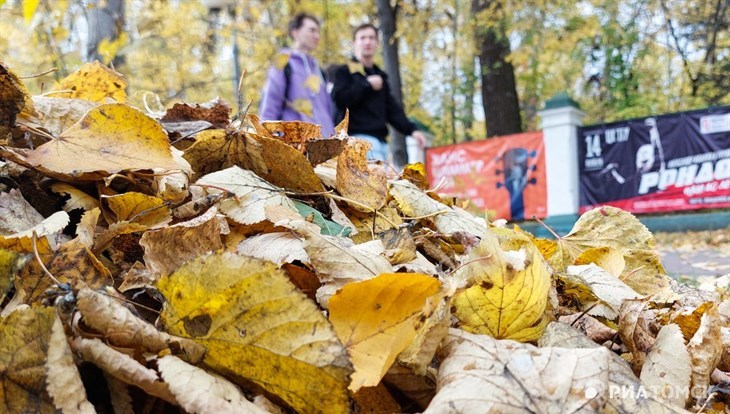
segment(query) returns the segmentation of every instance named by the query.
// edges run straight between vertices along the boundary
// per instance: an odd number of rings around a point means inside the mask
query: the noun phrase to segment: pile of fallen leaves
[[[0,203],[0,407],[6,412],[231,412],[466,412],[671,412],[728,410],[730,358],[730,302],[726,288],[700,292],[679,284],[666,276],[649,231],[631,214],[607,206],[584,214],[569,235],[555,240],[537,239],[525,231],[484,222],[427,189],[422,166],[409,166],[397,177],[365,158],[367,143],[347,137],[347,124],[338,126],[337,135],[324,140],[317,126],[296,122],[261,122],[250,114],[230,117],[230,109],[219,100],[203,105],[179,104],[158,115],[125,105],[125,79],[99,64],[90,64],[57,85],[54,92],[31,97],[12,71],[0,64],[0,136],[3,140]]]

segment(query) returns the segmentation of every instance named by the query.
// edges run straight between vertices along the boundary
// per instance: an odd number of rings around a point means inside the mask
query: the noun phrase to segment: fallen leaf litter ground
[[[520,229],[496,226],[470,214],[426,188],[422,165],[411,165],[398,177],[365,160],[366,143],[347,137],[347,123],[338,126],[336,137],[321,137],[317,126],[298,122],[261,122],[252,114],[227,121],[230,110],[224,102],[174,106],[159,120],[125,104],[123,78],[95,62],[60,84],[58,92],[42,97],[31,96],[10,69],[0,64],[0,120],[3,190],[0,194],[0,294],[2,299],[0,361],[0,405],[6,412],[166,412],[367,412],[726,412],[730,363],[730,306],[727,277],[717,277],[700,290],[669,278],[652,235],[633,215],[608,206],[584,213],[570,234],[558,240],[538,239]]]

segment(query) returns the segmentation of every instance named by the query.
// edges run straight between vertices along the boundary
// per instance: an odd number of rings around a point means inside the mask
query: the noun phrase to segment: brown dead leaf
[[[623,301],[620,311],[618,332],[624,344],[631,353],[632,358],[631,363],[635,373],[640,373],[647,354],[654,345],[655,339],[650,327],[650,323],[653,319],[651,312],[645,310],[648,304],[645,299],[628,299]]]
[[[402,412],[401,407],[383,384],[379,384],[374,387],[366,387],[362,388],[353,394],[353,399],[361,412],[380,413],[397,413]]]
[[[11,126],[16,122],[16,117],[26,105],[27,102],[31,102],[29,93],[23,84],[18,78],[4,63],[0,62],[0,126]]]
[[[381,234],[381,238],[386,249],[384,254],[391,264],[394,265],[409,262],[416,259],[416,245],[410,232],[406,227],[401,229],[390,229]]]
[[[265,129],[269,131],[269,134],[284,142],[297,148],[302,148],[305,143],[312,140],[322,138],[321,126],[302,121],[266,121],[261,124]]]
[[[319,192],[323,189],[311,165],[300,152],[279,140],[245,132],[228,132],[221,130],[202,131],[196,138],[196,143],[185,151],[184,158],[190,162],[197,177],[201,177],[210,173],[236,166],[253,172],[268,182],[281,187],[300,192]]]
[[[164,116],[159,120],[166,123],[175,123],[189,121],[207,121],[216,128],[226,128],[229,123],[229,115],[231,111],[231,107],[219,98],[206,103],[193,105],[185,103],[175,103],[172,108],[168,109]]]
[[[307,158],[312,165],[315,166],[338,156],[342,152],[348,142],[345,140],[334,138],[328,138],[326,139],[317,139],[309,140],[305,143]]]
[[[348,141],[347,145],[339,155],[337,161],[337,190],[353,208],[363,212],[371,212],[384,206],[387,197],[386,176],[384,171],[376,166],[370,167],[367,161],[366,154],[371,146],[367,141],[355,139]]]
[[[383,383],[387,385],[391,389],[396,389],[417,404],[419,410],[422,411],[426,409],[436,393],[436,370],[430,367],[425,375],[416,375],[408,368],[396,364],[388,371],[383,379]]]
[[[145,250],[144,258],[147,268],[154,272],[164,275],[170,274],[187,261],[206,253],[223,249],[220,220],[216,216],[218,209],[213,207],[203,214],[189,221],[158,229],[145,232],[140,240],[140,244]]]
[[[95,61],[84,65],[61,81],[52,96],[59,98],[83,99],[88,101],[105,103],[110,98],[116,102],[123,103],[126,99],[126,92],[127,82],[121,74],[103,65],[97,61]]]

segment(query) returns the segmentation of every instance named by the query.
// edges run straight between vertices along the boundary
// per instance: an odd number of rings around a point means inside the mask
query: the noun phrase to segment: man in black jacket
[[[355,28],[353,38],[354,56],[348,64],[339,67],[335,74],[332,94],[336,107],[335,124],[339,123],[344,117],[346,109],[349,109],[349,135],[367,140],[372,144],[372,148],[368,153],[368,158],[388,161],[389,151],[386,139],[388,133],[387,124],[391,125],[397,130],[416,139],[422,147],[425,143],[425,137],[405,115],[403,108],[398,104],[391,94],[386,75],[373,61],[379,46],[377,30],[372,24],[366,23]]]

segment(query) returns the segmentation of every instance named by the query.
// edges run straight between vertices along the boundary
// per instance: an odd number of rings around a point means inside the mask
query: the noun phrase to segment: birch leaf
[[[676,324],[670,324],[662,327],[657,336],[654,345],[647,358],[642,368],[640,378],[643,384],[647,386],[664,399],[679,407],[685,407],[685,396],[678,390],[690,390],[691,360],[680,329]]]
[[[609,350],[603,347],[580,349],[556,348],[552,347],[538,348],[531,345],[495,339],[484,335],[476,335],[452,329],[446,339],[440,356],[441,362],[438,377],[438,392],[424,414],[451,412],[467,413],[476,412],[619,412],[646,413],[677,413],[686,411],[671,406],[656,399],[633,393],[626,398],[613,396],[609,392],[610,387],[638,389],[638,382],[620,361],[616,361]]]
[[[32,99],[34,110],[33,112],[23,111],[19,117],[19,121],[24,124],[33,126],[48,131],[52,136],[56,137],[76,123],[91,109],[99,105],[97,103],[79,99],[72,99],[55,97],[35,96]]]
[[[329,300],[330,319],[337,335],[348,350],[355,370],[349,389],[354,392],[363,387],[372,387],[378,384],[399,353],[404,350],[416,336],[419,325],[419,317],[424,316],[424,307],[426,300],[438,291],[440,284],[436,279],[426,275],[389,273],[361,282],[348,284]]]
[[[366,154],[371,145],[366,141],[354,139],[349,141],[337,159],[337,190],[346,200],[351,207],[357,210],[365,212],[371,212],[384,206],[387,195],[386,177],[384,172],[381,168],[368,166]]]
[[[56,89],[60,92],[54,93],[54,97],[61,98],[83,99],[88,101],[105,103],[109,98],[119,103],[123,103],[126,99],[126,94],[127,82],[121,74],[103,65],[97,61],[85,64],[76,71],[62,80]]]
[[[493,236],[484,240],[473,250],[467,272],[468,287],[454,295],[453,304],[453,314],[460,322],[460,326],[467,331],[490,335],[496,338],[514,339],[520,341],[529,341],[539,338],[548,321],[544,317],[550,284],[550,274],[539,253],[534,247],[528,246],[519,252],[524,254],[517,260],[511,260],[507,252],[503,252]]]
[[[616,277],[607,272],[594,264],[589,265],[575,266],[568,266],[567,273],[580,279],[602,302],[602,306],[597,306],[587,312],[592,315],[602,316],[610,319],[614,319],[618,316],[623,300],[637,298],[641,296]]]
[[[157,360],[157,365],[162,378],[167,384],[171,392],[175,397],[182,408],[191,413],[218,413],[233,412],[238,413],[263,414],[267,412],[248,401],[236,386],[224,378],[207,372],[201,368],[189,364],[176,357],[168,355]]]
[[[394,197],[398,208],[404,215],[410,217],[433,216],[432,219],[437,230],[445,234],[452,234],[458,232],[466,232],[481,238],[487,231],[486,222],[481,222],[472,215],[459,210],[453,209],[431,198],[417,187],[408,181],[404,180],[400,180],[389,183],[390,194]]]
[[[0,407],[9,414],[22,413],[55,413],[56,411],[50,397],[45,391],[46,372],[45,367],[52,327],[56,319],[54,308],[27,308],[14,311],[7,318],[0,318],[0,390]]]
[[[79,373],[74,361],[61,320],[56,316],[52,327],[46,364],[46,380],[48,393],[52,398],[54,405],[64,413],[96,413],[95,409],[87,399],[86,392]]]
[[[289,233],[277,232],[257,235],[246,239],[238,245],[237,250],[239,254],[273,262],[280,266],[286,263],[292,263],[296,261],[303,263],[309,263],[309,258],[303,246],[303,242],[298,238]]]
[[[314,411],[339,413],[348,411],[347,387],[352,369],[346,351],[340,343],[331,326],[313,302],[306,298],[274,264],[229,253],[220,253],[199,258],[187,263],[171,275],[160,279],[158,287],[167,300],[161,316],[162,322],[169,333],[193,339],[207,348],[204,364],[239,383],[244,380],[252,382],[283,400],[297,411],[308,412]]]
[[[206,191],[211,194],[221,193],[221,188],[233,193],[236,197],[229,197],[220,202],[220,210],[230,218],[235,221],[242,224],[256,224],[268,219],[266,206],[281,206],[298,216],[298,212],[292,201],[285,195],[281,189],[266,182],[250,171],[235,166],[206,175],[198,180],[197,184],[207,186]]]

